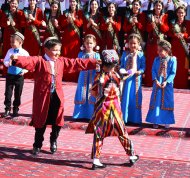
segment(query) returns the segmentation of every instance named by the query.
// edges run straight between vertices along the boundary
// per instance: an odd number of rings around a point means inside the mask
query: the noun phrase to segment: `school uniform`
[[[21,68],[15,66],[11,66],[9,65],[10,61],[10,56],[13,54],[17,54],[23,56],[29,56],[29,53],[25,50],[22,48],[15,49],[11,48],[12,49],[9,49],[4,59],[4,65],[9,68],[8,69],[6,79],[5,99],[4,103],[5,107],[5,111],[10,111],[11,109],[11,101],[13,90],[14,87],[14,94],[13,109],[13,113],[18,112],[20,104],[21,104],[21,97],[24,81],[24,76],[19,74],[27,72],[28,71]]]

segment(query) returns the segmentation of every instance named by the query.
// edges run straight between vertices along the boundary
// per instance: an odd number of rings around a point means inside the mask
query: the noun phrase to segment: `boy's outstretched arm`
[[[89,70],[96,69],[98,66],[97,65],[101,64],[101,60],[93,59],[80,59],[82,58],[71,59],[62,57],[62,58],[64,65],[64,71],[69,72],[78,72],[82,70]]]
[[[11,57],[11,62],[12,60],[11,64],[14,66],[16,66],[27,70],[31,72],[33,72],[35,69],[36,65],[39,60],[39,57],[37,56],[22,56],[14,55],[14,53]]]

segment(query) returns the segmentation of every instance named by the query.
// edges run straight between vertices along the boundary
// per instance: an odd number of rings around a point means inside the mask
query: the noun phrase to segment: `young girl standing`
[[[94,79],[96,72],[95,70],[88,70],[86,71],[81,71],[79,75],[78,84],[75,96],[75,106],[73,116],[73,118],[78,119],[80,118],[91,119],[92,115],[94,111],[95,98],[92,96],[91,95],[90,90],[94,81]],[[99,53],[94,52],[94,49],[96,45],[96,39],[94,35],[90,34],[89,34],[85,36],[84,41],[85,50],[79,53],[78,57],[81,58],[89,58],[100,59],[100,57]]]
[[[175,123],[174,116],[174,95],[173,86],[174,78],[176,74],[176,70],[177,66],[176,57],[172,56],[171,55],[171,45],[168,41],[164,40],[161,40],[158,44],[158,54],[159,56],[155,58],[152,69],[152,80],[154,81],[153,85],[153,89],[151,97],[150,102],[149,110],[147,116],[146,121],[154,124],[154,128],[158,128],[158,124],[165,124],[165,128],[169,128],[169,124],[173,124]]]
[[[105,50],[101,53],[103,54],[102,68],[101,72],[96,75],[94,83],[91,90],[93,95],[95,96],[97,100],[95,106],[95,111],[93,116],[87,128],[86,133],[94,133],[94,138],[91,156],[93,160],[93,164],[92,169],[94,170],[100,168],[106,168],[99,160],[104,138],[110,136],[118,136],[119,139],[123,147],[126,152],[126,154],[130,156],[130,163],[133,164],[139,159],[139,155],[135,155],[135,153],[132,142],[125,131],[125,126],[122,117],[120,102],[120,78],[118,74],[114,70],[115,65],[118,63],[119,58],[115,50]]]
[[[144,73],[145,69],[145,58],[143,54],[143,52],[138,51],[140,45],[140,41],[141,37],[139,35],[132,33],[129,37],[129,52],[124,51],[121,58],[121,63],[120,70],[125,70],[128,75],[128,77],[125,81],[123,87],[121,104],[123,115],[124,122],[127,123],[128,121],[134,123],[142,123],[142,114],[141,110],[142,100],[142,74]]]

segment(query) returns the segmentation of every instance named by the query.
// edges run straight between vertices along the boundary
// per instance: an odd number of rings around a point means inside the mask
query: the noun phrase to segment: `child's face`
[[[95,11],[96,12],[98,8],[98,3],[95,1],[93,1],[90,6],[92,11]]]
[[[10,10],[12,11],[16,11],[17,7],[18,7],[18,3],[17,0],[13,0],[15,1],[11,1],[10,4]]]
[[[157,3],[154,8],[155,10],[155,12],[160,13],[162,9],[163,8],[161,3]]]
[[[60,52],[61,50],[61,46],[59,45],[55,45],[55,46],[49,49],[47,48],[45,48],[45,52],[50,58],[55,60],[56,58],[57,60],[60,55],[62,53]]]
[[[58,5],[57,4],[53,4],[51,7],[51,11],[53,12],[57,12],[58,10]]]
[[[37,0],[29,0],[30,7],[31,6],[35,6],[37,2],[35,1]]]
[[[186,14],[184,10],[183,9],[179,9],[177,12],[177,15],[178,19],[184,19],[184,18]]]
[[[139,45],[140,45],[138,40],[135,38],[131,39],[129,41],[129,48],[131,52],[134,52],[138,50],[139,49]]]
[[[140,2],[134,2],[132,6],[132,7],[133,12],[138,12],[141,7],[142,6],[138,3]]]
[[[76,9],[77,3],[77,1],[75,0],[70,0],[70,5],[71,9]]]
[[[16,37],[11,37],[10,39],[10,43],[12,48],[20,48],[22,46],[22,42],[17,39],[14,38]]]
[[[114,15],[116,10],[116,8],[114,4],[110,4],[108,8],[108,11],[110,15]]]
[[[163,48],[160,46],[158,46],[157,52],[160,58],[166,58],[168,56],[168,52]]]
[[[89,38],[85,40],[84,45],[87,53],[88,52],[92,52],[94,47],[95,47],[96,44],[95,43],[93,40],[94,39],[89,39]]]

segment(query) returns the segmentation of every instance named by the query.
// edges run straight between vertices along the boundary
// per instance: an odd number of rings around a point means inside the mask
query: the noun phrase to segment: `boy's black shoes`
[[[134,159],[130,159],[130,165],[132,166],[139,160],[139,156],[138,155],[134,155],[138,158]]]
[[[36,147],[33,147],[32,154],[36,156],[37,155],[39,154],[41,149]]]
[[[5,113],[1,116],[6,117],[10,115],[10,111],[9,110],[5,110]]]
[[[13,111],[12,117],[17,117],[18,115],[18,111]]]
[[[50,150],[53,155],[57,150],[57,142],[55,141],[51,142],[50,143]]]
[[[102,166],[94,164],[92,166],[92,170],[94,170],[106,168],[106,165],[103,164]]]

